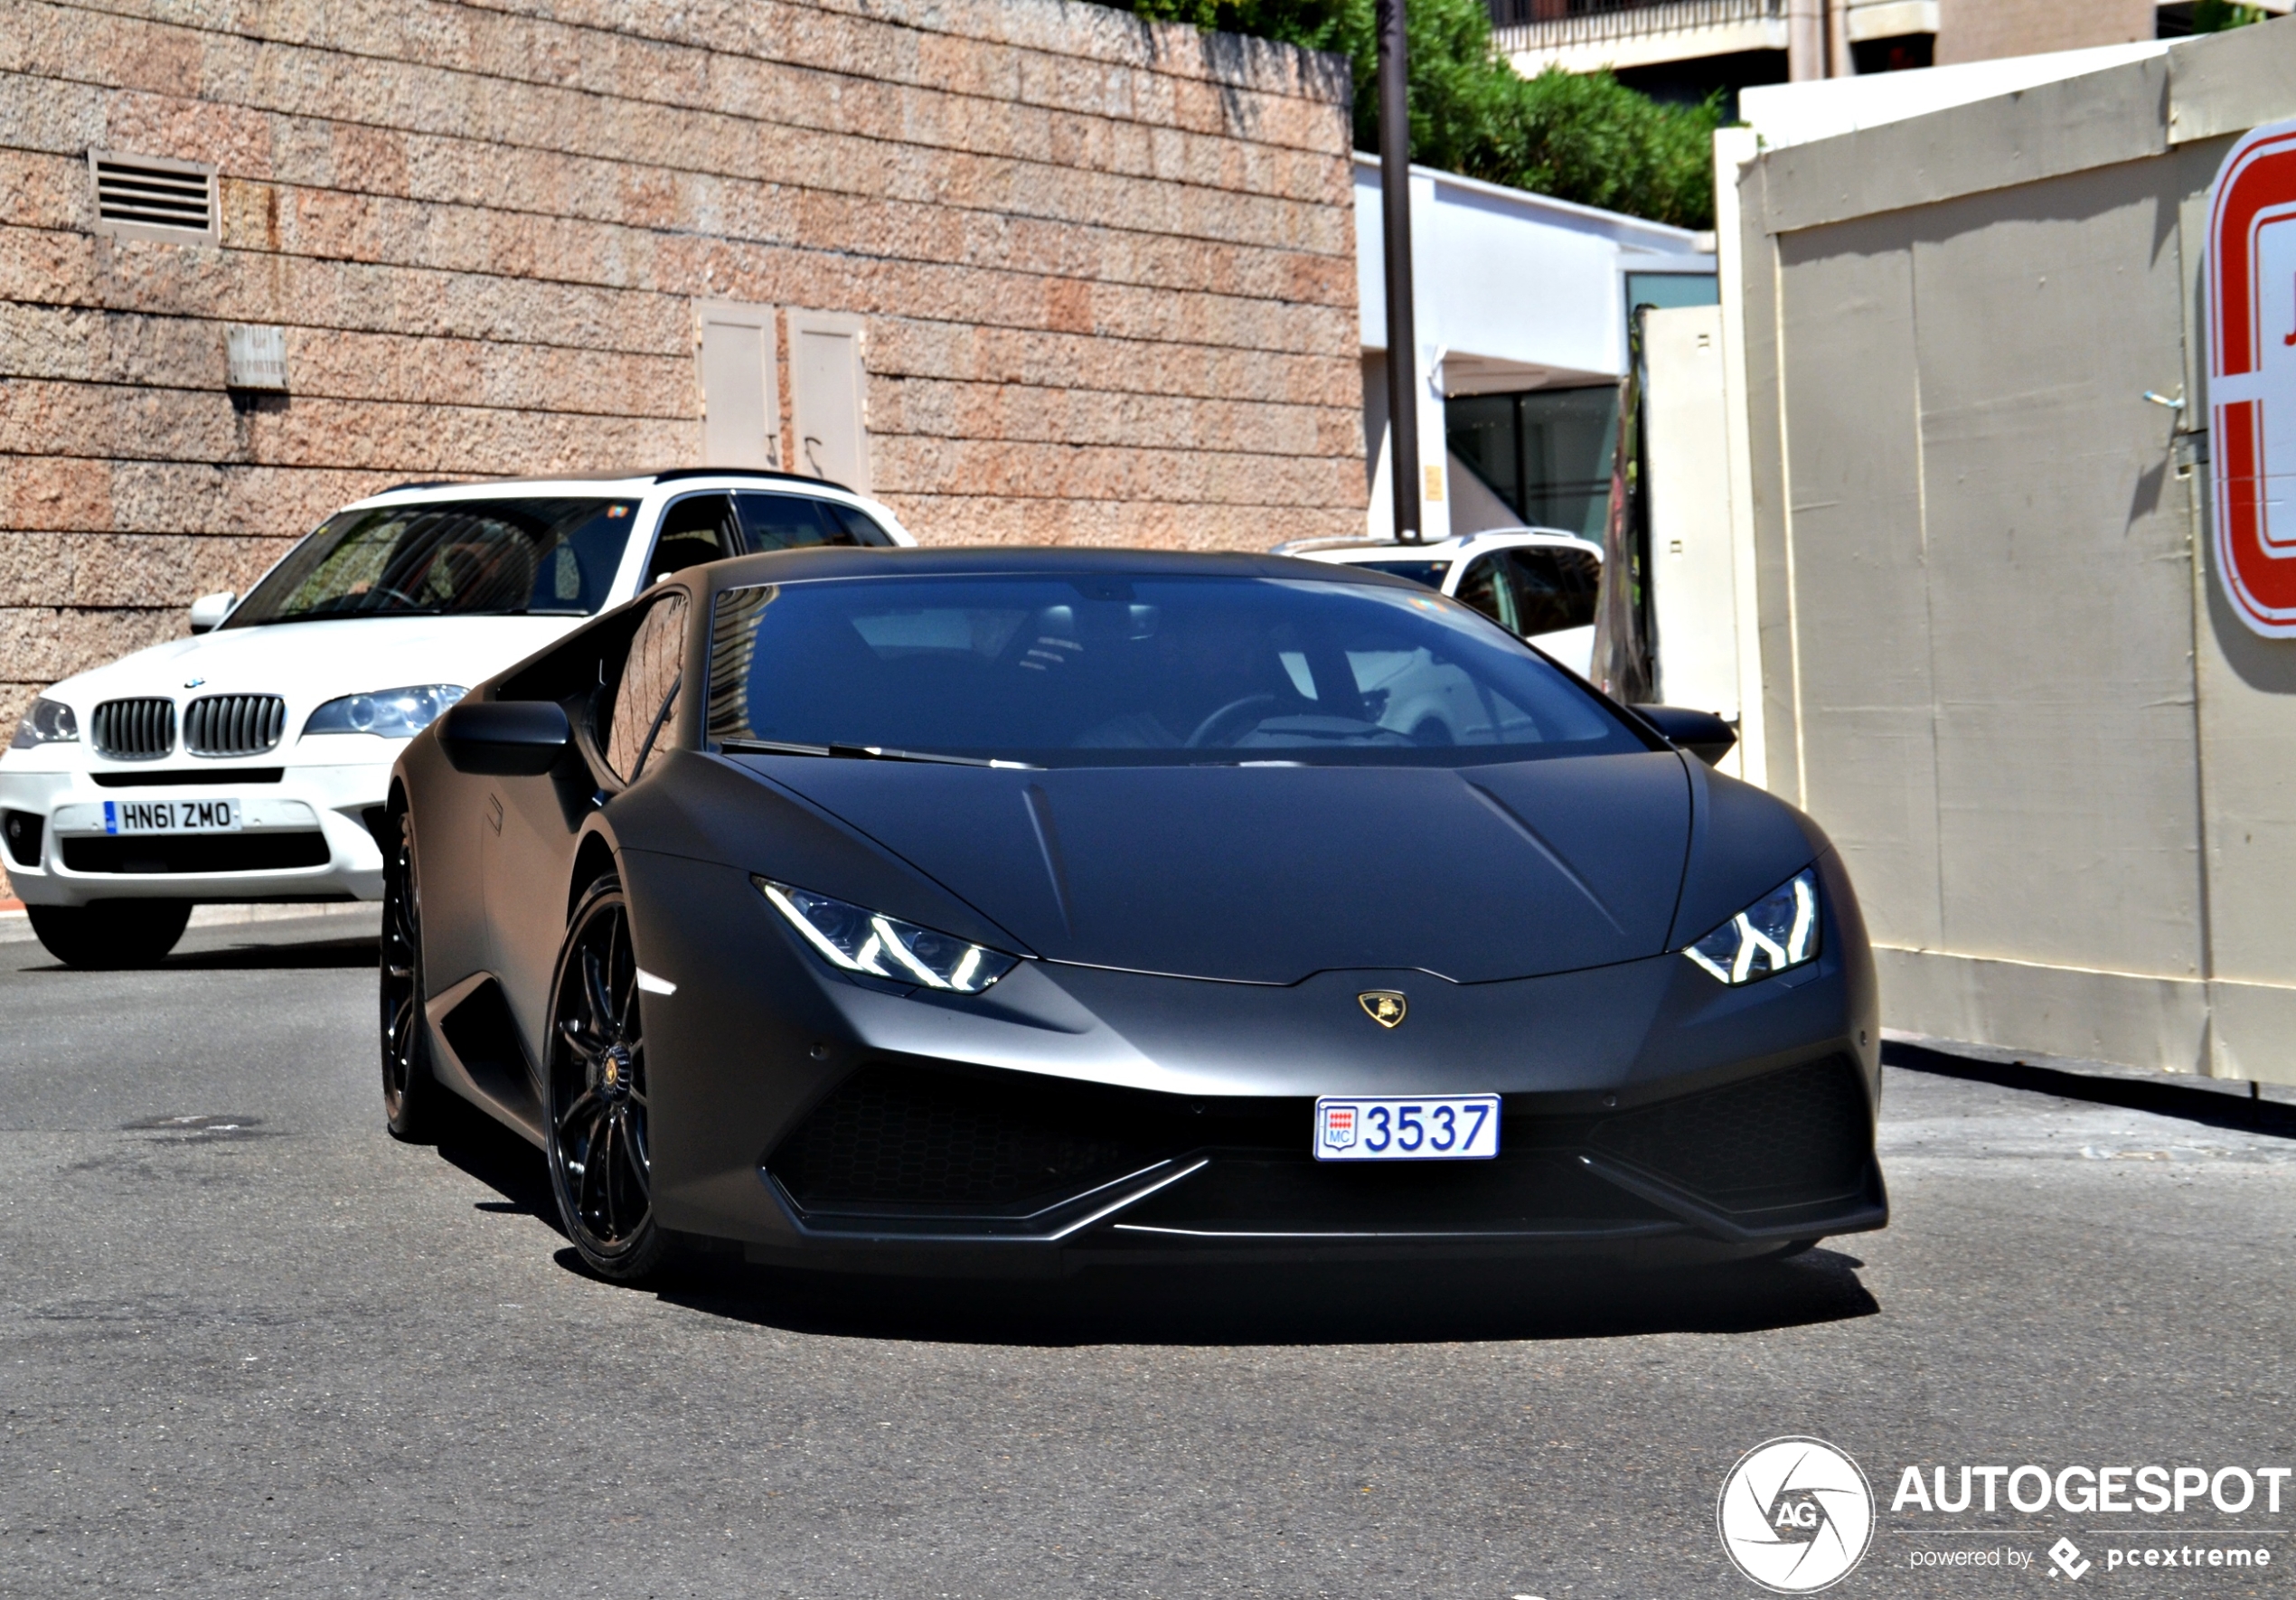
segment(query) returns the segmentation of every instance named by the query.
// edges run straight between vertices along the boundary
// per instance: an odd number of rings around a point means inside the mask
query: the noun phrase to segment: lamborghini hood
[[[1461,767],[1215,767],[999,770],[790,757],[744,757],[740,763],[841,819],[968,902],[1035,955],[1053,961],[1218,980],[1287,984],[1330,969],[1422,969],[1462,984],[1539,975],[1649,956],[1662,951],[1683,881],[1690,812],[1689,779],[1677,754],[1658,752]]]

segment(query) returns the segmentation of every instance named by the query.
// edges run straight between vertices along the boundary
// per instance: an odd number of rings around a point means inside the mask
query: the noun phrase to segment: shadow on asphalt
[[[1369,1268],[1298,1267],[1092,1269],[1060,1283],[841,1280],[823,1275],[730,1267],[704,1277],[696,1270],[655,1291],[663,1301],[720,1317],[800,1332],[868,1338],[1055,1347],[1100,1344],[1255,1345],[1443,1342],[1607,1338],[1667,1332],[1738,1333],[1876,1315],[1880,1307],[1856,1275],[1857,1258],[1821,1247],[1795,1259],[1689,1271],[1595,1273],[1513,1263],[1388,1265]],[[570,1247],[559,1259],[580,1271]]]
[[[797,1332],[881,1339],[1061,1347],[1106,1343],[1212,1344],[1325,1344],[1603,1338],[1662,1332],[1736,1333],[1876,1315],[1880,1307],[1856,1275],[1861,1260],[1822,1247],[1797,1258],[1694,1270],[1598,1272],[1539,1265],[1444,1262],[1351,1269],[1305,1267],[1090,1269],[1065,1280],[880,1279],[773,1270],[709,1257],[676,1268],[660,1284],[631,1291],[709,1315]],[[522,1138],[475,1112],[457,1108],[438,1143],[440,1156],[502,1197],[477,1205],[490,1214],[537,1217],[562,1234],[541,1154]],[[588,1274],[570,1245],[555,1255],[567,1271]]]
[[[173,971],[374,969],[379,965],[379,938],[370,935],[319,941],[246,942],[212,949],[178,950],[155,965],[143,968],[117,968],[105,970],[166,973]],[[53,959],[37,942],[26,942],[1,959],[19,972],[67,974],[79,971]]]
[[[2079,1101],[2132,1109],[2217,1127],[2296,1138],[2296,1106],[2276,1101],[2254,1099],[2225,1088],[2083,1074],[2016,1061],[1994,1062],[1945,1053],[1917,1045],[1890,1041],[1883,1045],[1882,1059],[1887,1066]]]

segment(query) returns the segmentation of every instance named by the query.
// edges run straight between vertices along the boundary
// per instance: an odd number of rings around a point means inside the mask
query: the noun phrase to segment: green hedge
[[[1577,75],[1551,71],[1527,80],[1493,54],[1490,18],[1481,0],[1408,0],[1412,159],[1426,165],[1688,228],[1710,229],[1713,216],[1711,135],[1720,120],[1719,97],[1699,105],[1664,104],[1621,85],[1606,72]],[[1153,19],[1186,22],[1204,29],[1250,34],[1344,55],[1354,64],[1356,144],[1366,150],[1377,149],[1376,43],[1371,0],[1132,0],[1120,7]]]

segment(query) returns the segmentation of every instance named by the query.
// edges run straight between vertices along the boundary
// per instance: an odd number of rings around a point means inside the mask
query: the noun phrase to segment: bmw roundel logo
[[[1823,1441],[1805,1436],[1786,1436],[1768,1441],[1743,1455],[1726,1479],[1717,1505],[1717,1523],[1725,1551],[1745,1577],[1777,1594],[1807,1594],[1826,1588],[1854,1571],[1869,1546],[1874,1520],[1873,1493],[1860,1469],[1849,1455]]]

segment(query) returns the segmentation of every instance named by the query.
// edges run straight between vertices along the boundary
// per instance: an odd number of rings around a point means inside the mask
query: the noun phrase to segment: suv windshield
[[[434,501],[339,513],[307,537],[234,609],[226,627],[353,616],[466,615],[590,616],[603,607],[635,519],[635,502],[583,498],[506,498],[451,502]]]
[[[1583,685],[1462,605],[1426,592],[1359,582],[1216,576],[1130,579],[1096,575],[823,579],[724,590],[715,603],[708,719],[711,739],[814,748],[845,746],[1066,766],[1265,760],[1430,765],[1639,751],[1651,748]]]

